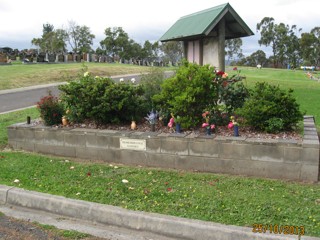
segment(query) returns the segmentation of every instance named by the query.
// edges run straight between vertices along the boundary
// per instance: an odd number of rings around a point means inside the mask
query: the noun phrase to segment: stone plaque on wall
[[[146,140],[144,139],[134,139],[124,138],[120,138],[120,149],[138,150],[139,151],[146,151]]]

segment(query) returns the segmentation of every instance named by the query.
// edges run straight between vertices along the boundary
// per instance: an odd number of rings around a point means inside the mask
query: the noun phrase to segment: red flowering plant
[[[57,97],[53,96],[51,92],[46,96],[42,97],[38,103],[37,101],[37,108],[38,108],[40,112],[40,116],[42,119],[45,125],[50,126],[61,123],[63,114],[64,113],[64,109],[62,104]]]
[[[228,125],[228,128],[231,129],[235,126],[238,126],[239,125],[237,121],[235,120],[235,116],[231,116],[230,119],[230,121]]]
[[[202,115],[202,117],[203,117],[205,121],[202,125],[203,128],[207,129],[207,135],[210,131],[211,130],[215,129],[215,124],[210,123],[210,115],[209,111],[205,111]]]
[[[241,81],[244,78],[240,74],[240,70],[236,69],[237,73],[229,77],[228,73],[221,71],[215,71],[215,77],[212,82],[215,91],[214,102],[212,109],[214,115],[215,123],[221,125],[228,125],[229,116],[233,114],[235,110],[242,107],[246,99],[249,95],[249,92],[245,86]]]

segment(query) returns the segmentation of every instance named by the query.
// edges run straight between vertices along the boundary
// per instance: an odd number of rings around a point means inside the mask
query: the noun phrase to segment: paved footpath
[[[28,219],[44,223],[46,215],[51,221],[51,223],[46,223],[62,228],[73,229],[82,232],[86,232],[95,236],[108,238],[114,240],[168,240],[172,239],[181,240],[252,240],[256,239],[267,240],[296,240],[299,238],[294,235],[284,235],[264,233],[253,233],[251,228],[226,225],[209,222],[188,219],[158,214],[128,210],[118,207],[67,198],[48,194],[25,190],[18,188],[0,185],[0,211],[16,218],[19,213],[21,218]],[[300,240],[320,240],[320,238],[302,236]]]

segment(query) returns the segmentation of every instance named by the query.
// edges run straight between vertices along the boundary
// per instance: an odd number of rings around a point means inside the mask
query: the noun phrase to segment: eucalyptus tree
[[[123,27],[112,27],[114,28],[107,27],[104,32],[106,37],[101,41],[100,42],[101,49],[105,51],[107,55],[112,56],[112,57],[115,62],[115,57],[120,55],[121,52],[130,45],[129,37],[127,33],[121,28]]]
[[[304,59],[306,63],[312,64],[318,66],[320,62],[320,27],[316,27],[312,29],[310,33],[302,33],[300,41],[301,50],[303,58]]]
[[[237,38],[233,39],[229,39],[225,41],[225,46],[226,56],[228,57],[228,61],[233,60],[234,60],[234,56],[239,59],[243,58],[244,54],[243,56],[242,50],[241,48],[243,43],[241,38]]]
[[[273,17],[266,17],[261,20],[261,22],[257,24],[257,30],[260,31],[261,37],[258,42],[260,45],[271,46],[273,54],[273,61],[274,67],[278,67],[279,64],[283,65],[287,63],[290,63],[294,65],[297,65],[300,59],[300,54],[299,39],[296,33],[302,31],[297,29],[296,25],[289,26],[283,23],[275,24]]]
[[[162,44],[161,47],[162,52],[165,54],[165,61],[170,61],[174,64],[181,60],[183,57],[183,49],[182,42],[180,41],[170,41]]]
[[[82,26],[78,25],[77,23],[73,21],[69,21],[67,29],[68,38],[68,42],[73,52],[82,54],[83,53],[87,53],[91,51],[92,51],[91,45],[93,44],[93,40],[95,37],[95,35],[91,33],[91,32],[90,28],[84,25]]]
[[[65,52],[66,50],[66,45],[67,33],[66,31],[62,29],[58,29],[54,30],[54,26],[50,24],[46,23],[48,24],[43,24],[43,33],[41,37],[39,38],[33,38],[31,42],[33,45],[38,47],[39,51],[49,53]]]

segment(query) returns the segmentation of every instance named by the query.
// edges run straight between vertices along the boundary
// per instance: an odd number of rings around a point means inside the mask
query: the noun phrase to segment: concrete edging
[[[44,211],[60,215],[86,220],[103,224],[126,228],[140,231],[144,231],[177,239],[196,240],[224,240],[235,239],[239,240],[250,239],[275,240],[292,240],[297,239],[297,236],[291,235],[280,235],[265,233],[253,233],[252,228],[227,225],[197,220],[195,220],[144,212],[128,210],[117,207],[79,200],[70,199],[61,196],[57,196],[11,187],[0,185],[0,204],[10,205]],[[320,238],[302,236],[301,239],[310,240],[319,240]]]

